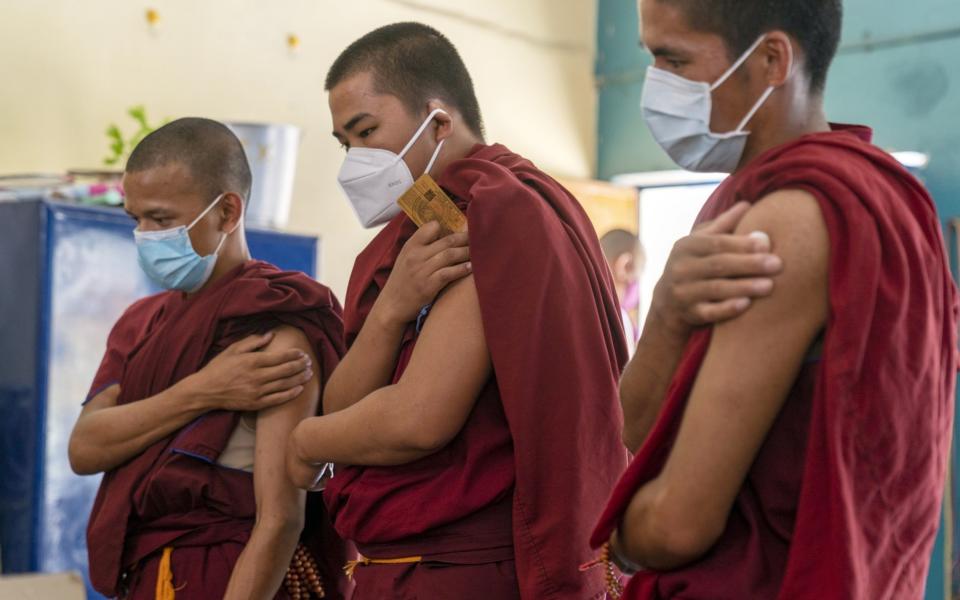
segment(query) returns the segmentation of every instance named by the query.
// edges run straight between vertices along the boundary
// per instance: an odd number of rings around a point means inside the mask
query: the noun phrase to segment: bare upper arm
[[[301,330],[288,326],[281,326],[275,330],[275,336],[266,347],[266,351],[297,349],[307,353],[312,362],[314,373],[299,396],[289,402],[262,410],[257,415],[257,420],[254,465],[254,484],[259,519],[273,519],[280,522],[296,521],[302,514],[303,493],[287,478],[285,464],[285,453],[289,436],[298,423],[304,419],[315,415],[320,395],[320,370],[323,366],[318,364],[312,345]]]
[[[435,302],[415,347],[409,363],[396,387],[398,392],[409,408],[409,416],[420,425],[416,428],[426,437],[424,446],[438,448],[447,444],[463,427],[479,395],[489,379],[492,369],[483,329],[479,301],[473,276],[469,276],[451,285]]]
[[[763,199],[751,208],[738,227],[738,234],[760,230],[769,234],[774,251],[783,259],[784,269],[776,278],[772,296],[758,300],[744,315],[714,327],[712,341],[695,383],[674,448],[659,479],[669,522],[691,520],[710,544],[720,534],[747,473],[797,377],[808,350],[827,322],[829,237],[816,198],[803,191],[780,191]]]

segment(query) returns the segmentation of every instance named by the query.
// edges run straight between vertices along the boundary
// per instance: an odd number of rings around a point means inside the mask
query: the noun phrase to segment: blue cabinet
[[[132,234],[133,222],[117,209],[93,208],[37,200],[0,204],[0,475],[0,562],[4,573],[78,570],[86,574],[85,527],[100,478],[75,476],[70,469],[67,454],[69,435],[103,353],[110,328],[126,307],[141,297],[158,291],[139,269]],[[263,230],[246,231],[252,256],[285,268],[316,275],[317,239]]]

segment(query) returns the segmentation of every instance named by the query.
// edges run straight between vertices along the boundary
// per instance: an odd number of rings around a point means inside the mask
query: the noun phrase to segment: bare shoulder
[[[309,339],[301,329],[288,325],[281,325],[273,330],[274,336],[270,343],[264,348],[267,350],[278,350],[297,349],[305,351],[312,351],[312,346]]]
[[[829,236],[817,198],[802,190],[782,190],[766,196],[752,206],[738,225],[736,233],[743,234],[762,232],[769,235],[772,251],[783,260],[783,270],[774,277],[774,289],[769,297],[756,300],[748,311],[736,319],[716,326],[715,330],[722,335],[732,331],[753,336],[758,331],[774,328],[783,331],[791,322],[806,330],[806,325],[822,326],[828,311]]]
[[[829,254],[829,236],[819,203],[812,194],[801,190],[781,190],[764,197],[751,207],[737,227],[737,234],[747,234],[758,231],[765,233],[769,236],[773,252],[780,256],[784,263],[784,269],[777,279],[783,282],[812,283],[826,274]]]
[[[289,433],[291,426],[287,419],[292,417],[297,421],[308,416],[312,416],[319,400],[320,379],[319,375],[323,373],[323,365],[319,364],[311,343],[303,331],[298,328],[288,325],[281,325],[273,329],[274,337],[264,348],[263,352],[273,352],[289,350],[300,350],[310,358],[313,373],[309,380],[301,386],[302,393],[291,401],[261,410],[258,414],[257,426],[259,431],[264,423],[276,422],[280,432]],[[270,426],[271,431],[275,426]]]
[[[761,231],[778,233],[783,237],[795,237],[799,234],[821,235],[826,239],[826,225],[817,199],[811,193],[801,190],[781,190],[763,197],[748,210],[737,228],[737,233],[749,233],[757,230],[758,225],[764,227]]]
[[[477,292],[474,277],[472,274],[450,284],[437,298],[435,305],[466,305],[476,298]]]
[[[487,355],[486,343],[483,331],[481,310],[474,277],[470,275],[461,279],[447,287],[436,300],[424,325],[415,349],[413,362],[419,363],[423,356],[432,356],[430,362],[438,360],[455,362],[475,353],[480,364]]]

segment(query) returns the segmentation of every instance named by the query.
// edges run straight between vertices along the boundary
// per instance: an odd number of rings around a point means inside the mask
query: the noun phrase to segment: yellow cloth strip
[[[175,589],[173,585],[173,576],[171,566],[172,547],[164,547],[159,565],[157,577],[155,596],[155,600],[175,600]]]
[[[346,563],[344,570],[349,579],[352,579],[356,568],[359,566],[368,566],[374,564],[410,564],[422,562],[422,556],[407,557],[387,559],[378,559],[359,556],[357,560],[351,560]]]

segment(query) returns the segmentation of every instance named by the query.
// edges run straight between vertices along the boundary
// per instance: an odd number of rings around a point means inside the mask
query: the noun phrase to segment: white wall
[[[0,173],[48,171],[99,167],[108,147],[103,131],[112,120],[130,129],[124,110],[143,103],[154,120],[196,115],[226,120],[285,122],[302,126],[305,136],[301,148],[290,230],[321,235],[323,242],[321,277],[342,298],[354,257],[372,235],[360,228],[334,181],[343,154],[331,136],[323,82],[327,67],[348,43],[379,25],[402,20],[420,20],[441,29],[458,47],[474,77],[490,140],[503,142],[554,174],[573,177],[592,176],[595,134],[593,71],[595,4],[594,0],[156,0],[149,4],[122,0],[1,0],[0,11]],[[291,32],[300,38],[300,49],[290,52],[285,40]],[[157,10],[159,22],[151,27],[144,16],[148,7]]]

